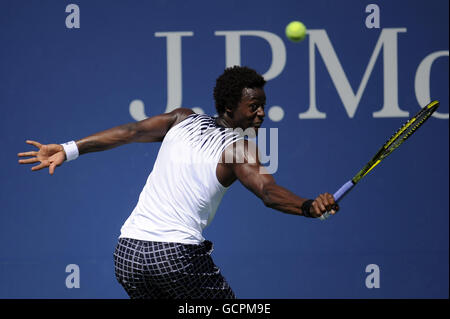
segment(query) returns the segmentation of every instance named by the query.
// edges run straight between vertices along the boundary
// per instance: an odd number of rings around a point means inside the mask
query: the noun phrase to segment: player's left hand
[[[32,157],[27,159],[20,159],[18,162],[21,164],[30,164],[39,162],[41,163],[31,168],[32,171],[36,171],[44,168],[49,167],[49,172],[52,176],[56,167],[61,165],[65,160],[66,155],[62,146],[58,144],[53,144],[43,145],[35,141],[27,140],[26,143],[35,146],[39,151],[33,151],[18,153],[18,157]]]

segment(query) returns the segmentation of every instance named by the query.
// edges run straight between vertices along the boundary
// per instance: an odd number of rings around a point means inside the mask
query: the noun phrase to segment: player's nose
[[[265,112],[264,107],[260,106],[258,109],[257,114],[257,116],[261,118],[261,120],[263,120],[265,116]]]

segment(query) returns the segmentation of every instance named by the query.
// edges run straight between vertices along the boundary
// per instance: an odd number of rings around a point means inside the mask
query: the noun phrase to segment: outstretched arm
[[[266,206],[280,211],[285,213],[297,215],[305,215],[308,217],[319,217],[324,213],[328,211],[335,215],[339,208],[331,194],[325,193],[319,195],[307,206],[303,206],[308,199],[300,197],[280,185],[276,184],[274,177],[266,171],[259,161],[258,151],[253,142],[245,141],[240,147],[238,142],[233,147],[229,147],[225,152],[234,152],[233,163],[228,164],[235,177],[248,189],[261,199]],[[245,160],[239,162],[235,159],[239,156]],[[302,208],[308,207],[309,211],[305,213]]]
[[[76,141],[77,148],[80,155],[91,152],[103,151],[109,149],[122,145],[135,142],[153,142],[162,141],[164,137],[171,127],[177,124],[194,112],[191,109],[179,108],[171,112],[155,116],[142,121],[125,124],[97,133]],[[44,168],[49,167],[49,173],[53,174],[56,167],[61,165],[66,158],[64,148],[59,144],[53,144],[43,145],[38,142],[28,140],[25,142],[38,148],[38,151],[23,152],[18,154],[19,157],[30,157],[32,158],[18,160],[20,164],[28,164],[40,162],[41,163],[31,168],[34,171]]]
[[[147,143],[150,142],[161,142],[170,128],[183,120],[189,115],[194,113],[191,109],[179,108],[171,112],[159,115],[137,122],[130,123],[115,127],[86,137],[76,142],[80,155],[91,152],[102,151],[116,147],[125,144],[137,142]]]

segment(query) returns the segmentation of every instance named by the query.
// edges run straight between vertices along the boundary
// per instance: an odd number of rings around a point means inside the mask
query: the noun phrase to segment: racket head
[[[405,123],[386,141],[382,147],[370,161],[356,174],[352,180],[355,185],[360,179],[366,175],[385,158],[401,145],[405,141],[421,126],[425,123],[428,118],[434,113],[439,106],[439,101],[433,101],[427,105],[419,111],[416,115],[411,118]]]
[[[433,101],[421,110],[413,117],[404,124],[383,146],[384,150],[381,155],[381,159],[387,156],[391,153],[407,139],[430,117],[439,106],[439,101]]]

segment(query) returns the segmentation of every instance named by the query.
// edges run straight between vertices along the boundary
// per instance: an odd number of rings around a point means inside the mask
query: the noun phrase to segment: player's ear
[[[228,117],[233,118],[234,112],[234,108],[230,107],[231,106],[226,106],[225,109],[225,113],[226,113]]]

